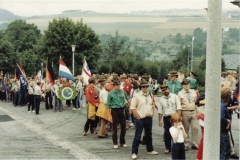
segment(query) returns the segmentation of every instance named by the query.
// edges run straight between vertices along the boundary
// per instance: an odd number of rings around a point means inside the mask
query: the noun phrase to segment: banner
[[[68,100],[75,99],[77,92],[75,88],[76,87],[71,86],[69,87],[63,87],[59,88],[58,93],[59,99],[62,100]]]
[[[91,76],[91,72],[89,68],[85,59],[84,57],[84,59],[82,71],[82,76],[84,80],[85,83],[88,84],[88,80]]]

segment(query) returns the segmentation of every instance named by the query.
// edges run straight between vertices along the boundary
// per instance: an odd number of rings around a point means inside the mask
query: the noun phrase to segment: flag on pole
[[[67,67],[65,63],[60,59],[59,62],[59,76],[64,77],[62,78],[66,78],[70,80],[75,81],[75,79],[71,72]]]
[[[86,84],[87,82],[88,84],[88,80],[91,76],[91,73],[86,61],[84,57],[82,72],[82,76]]]
[[[16,68],[15,70],[14,79],[17,80],[19,79],[17,75]]]
[[[22,62],[21,64],[20,62],[20,66],[19,66],[22,73],[26,78],[26,74],[23,68]]]
[[[20,92],[23,94],[25,94],[27,90],[28,87],[28,83],[26,78],[22,72],[22,71],[19,65],[17,63],[18,68],[17,69],[17,75],[20,81]]]
[[[6,88],[5,79],[6,78],[2,77],[2,88],[1,89],[6,91]]]
[[[53,86],[54,85],[54,81],[56,78],[56,77],[53,70],[52,66],[49,62],[47,58],[46,69],[46,80],[49,80],[49,84],[50,82]]]

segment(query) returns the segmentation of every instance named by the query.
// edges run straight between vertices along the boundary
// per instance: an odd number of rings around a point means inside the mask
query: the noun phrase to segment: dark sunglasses
[[[148,86],[142,86],[142,88],[148,88]]]

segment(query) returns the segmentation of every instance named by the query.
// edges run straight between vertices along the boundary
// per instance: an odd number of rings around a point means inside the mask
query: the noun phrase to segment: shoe
[[[118,145],[114,145],[113,147],[114,149],[118,149],[119,148]]]
[[[153,155],[158,155],[158,152],[154,151],[150,151],[152,152],[147,152],[148,154]]]
[[[130,123],[129,126],[135,126],[134,123]]]
[[[31,113],[29,110],[28,113]]]
[[[129,128],[130,127],[126,126],[126,130],[129,130]]]
[[[78,108],[79,111],[82,109]]]
[[[84,104],[83,107],[86,107]]]
[[[137,128],[134,126],[129,127],[132,129],[133,129]]]
[[[106,136],[98,136],[98,138],[108,138],[107,134]]]
[[[190,150],[189,149],[186,145],[184,149],[186,150],[184,151],[186,151]]]
[[[74,108],[72,110],[74,111],[78,109]]]
[[[168,154],[172,151],[169,150],[166,150],[165,149],[164,154]]]
[[[135,154],[136,153],[132,154],[132,159],[135,160],[137,159],[137,155]]]
[[[196,145],[192,145],[191,149],[193,149],[198,150],[198,146]]]
[[[119,146],[123,147],[127,147],[127,145],[126,144],[122,144]]]
[[[239,159],[239,156],[235,153],[236,154],[233,154],[229,157],[232,159]]]
[[[83,135],[83,136],[87,136],[87,134],[84,130]]]
[[[34,113],[36,111],[33,110],[32,112]]]

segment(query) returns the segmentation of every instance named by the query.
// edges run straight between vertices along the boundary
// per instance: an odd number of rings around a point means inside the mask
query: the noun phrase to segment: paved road
[[[113,149],[112,141],[110,137],[106,139],[100,139],[95,135],[88,134],[87,136],[82,136],[82,132],[86,121],[86,108],[81,108],[81,111],[72,111],[70,107],[65,107],[65,111],[55,113],[51,110],[45,110],[44,103],[41,103],[40,110],[41,115],[36,115],[33,113],[27,113],[27,106],[17,107],[13,107],[12,103],[0,102],[0,137],[1,141],[0,146],[0,159],[123,159],[131,159],[131,145],[134,134],[134,129],[127,130],[126,137],[127,148]],[[165,149],[163,141],[163,128],[160,128],[157,123],[157,115],[155,112],[153,128],[153,143],[154,149],[160,153],[159,155],[147,155],[145,146],[140,145],[138,155],[139,159],[171,159],[171,156],[163,153]],[[234,118],[232,128],[235,141],[235,148],[238,153],[239,147],[239,123],[234,114]],[[186,154],[187,159],[195,159],[196,150],[188,150]]]

